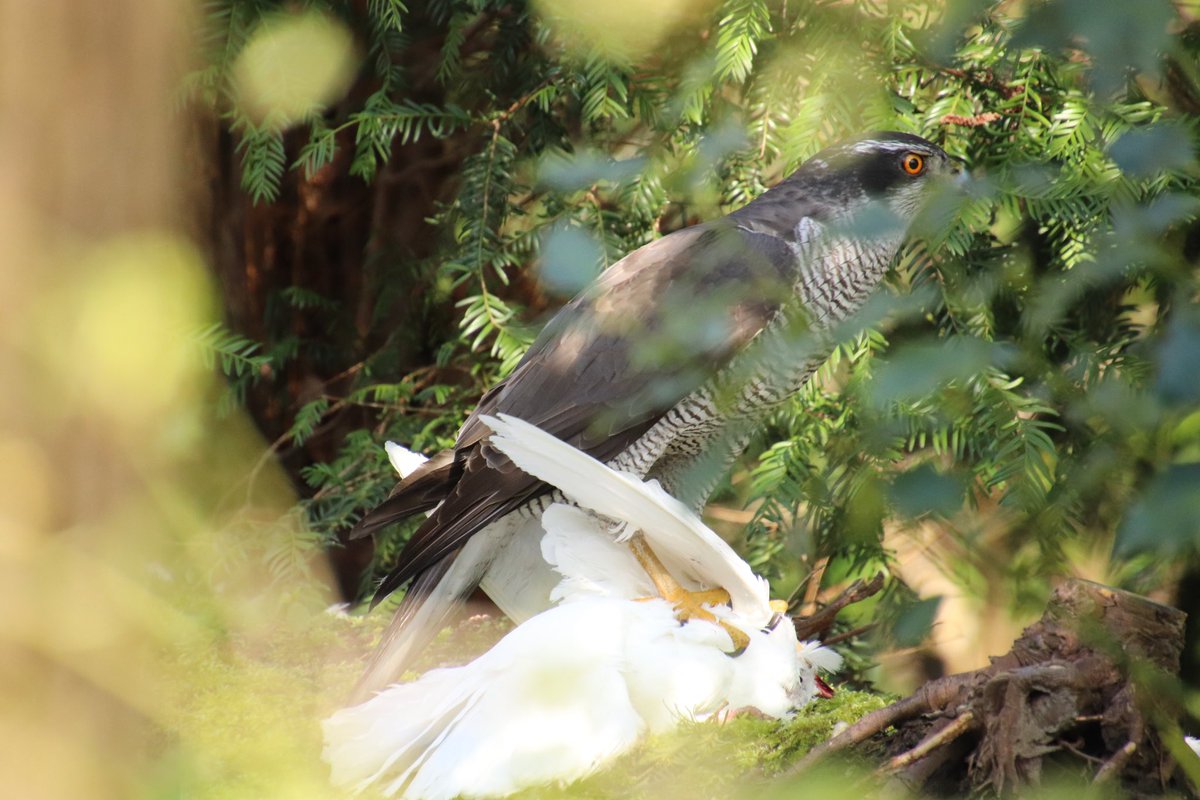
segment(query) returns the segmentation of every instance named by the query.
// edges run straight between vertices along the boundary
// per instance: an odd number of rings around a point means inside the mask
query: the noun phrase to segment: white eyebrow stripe
[[[851,152],[858,154],[863,154],[882,150],[890,152],[905,152],[918,149],[924,150],[913,143],[868,139],[855,143],[851,148]]]

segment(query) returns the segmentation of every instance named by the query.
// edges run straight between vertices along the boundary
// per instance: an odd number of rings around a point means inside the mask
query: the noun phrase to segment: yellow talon
[[[774,599],[769,601],[769,605],[771,610],[776,613],[785,614],[787,613],[789,606],[788,601],[780,599]]]
[[[730,600],[729,592],[720,588],[693,592],[682,587],[666,569],[639,532],[629,539],[630,549],[653,582],[661,597],[671,603],[675,610],[676,616],[681,622],[693,619],[699,619],[720,625],[730,636],[737,653],[749,645],[749,637],[739,629],[720,620],[703,606],[728,604]]]
[[[731,600],[729,593],[723,588],[704,590],[688,593],[692,599],[701,605],[729,605]]]

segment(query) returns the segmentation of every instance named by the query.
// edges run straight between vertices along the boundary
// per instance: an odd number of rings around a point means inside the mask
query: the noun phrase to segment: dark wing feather
[[[449,494],[458,479],[453,450],[444,450],[428,460],[398,483],[385,501],[368,513],[352,530],[349,535],[350,540],[363,538],[419,513],[433,509]]]
[[[455,448],[438,453],[396,484],[386,500],[366,514],[354,527],[348,536],[352,540],[363,538],[417,514],[435,508],[451,491],[461,475],[463,466],[461,460],[455,458],[456,451],[461,449],[462,436]],[[507,383],[502,380],[483,395],[473,415],[491,413],[496,398]]]
[[[452,566],[454,558],[448,557],[424,571],[413,581],[400,603],[388,627],[385,631],[368,664],[351,694],[348,704],[358,704],[369,698],[372,692],[379,690],[398,676],[400,667],[410,656],[401,650],[404,633],[425,602]],[[431,627],[435,632],[461,603],[467,600],[466,595],[452,598]]]
[[[530,422],[603,461],[609,461],[633,443],[669,409],[712,376],[757,335],[791,293],[796,258],[786,243],[776,237],[747,231],[724,221],[677,231],[638,250],[617,263],[555,316],[499,391],[491,392],[463,426],[455,447],[454,464],[462,470],[444,501],[408,542],[397,565],[376,593],[376,601],[463,545],[472,534],[551,488],[516,468],[484,441],[489,431],[480,418],[482,414],[508,413]]]

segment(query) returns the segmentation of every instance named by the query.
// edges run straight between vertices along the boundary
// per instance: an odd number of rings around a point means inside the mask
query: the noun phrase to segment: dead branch
[[[1120,773],[1137,750],[1137,744],[1133,741],[1128,741],[1100,766],[1092,783],[1098,784],[1105,783]]]
[[[892,758],[885,767],[885,771],[894,772],[907,767],[919,760],[927,756],[936,749],[942,747],[978,726],[973,712],[969,710],[958,717],[951,720],[936,730],[911,749]]]
[[[801,640],[817,639],[832,626],[837,614],[845,607],[877,594],[882,589],[885,575],[881,572],[868,582],[856,580],[825,606],[810,616],[804,617],[792,617],[796,627],[797,637]]]
[[[830,646],[848,640],[856,638],[876,628],[878,624],[873,622],[831,637],[824,639],[823,644]]]
[[[928,683],[914,694],[887,707],[871,712],[836,736],[814,748],[789,771],[793,773],[799,773],[832,754],[858,744],[903,722],[926,714],[942,712],[953,705],[964,692],[964,685],[979,680],[973,673],[948,676]]]

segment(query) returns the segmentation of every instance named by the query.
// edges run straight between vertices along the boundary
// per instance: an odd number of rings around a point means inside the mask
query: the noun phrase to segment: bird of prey
[[[336,713],[324,723],[325,751],[334,783],[359,791],[371,786],[384,796],[420,800],[504,796],[533,786],[579,780],[634,746],[644,734],[670,731],[682,720],[701,720],[750,709],[775,718],[788,717],[819,694],[830,695],[817,670],[836,671],[841,657],[813,642],[799,643],[792,621],[770,604],[767,584],[688,508],[656,485],[616,471],[525,422],[506,416],[481,418],[494,432],[489,443],[521,469],[556,486],[574,505],[554,503],[543,513],[542,555],[561,577],[554,591],[555,607],[528,619],[470,664],[431,671],[412,682],[394,685],[361,704]],[[730,597],[730,608],[712,607],[720,619],[678,622],[670,602],[651,596],[655,588],[630,551],[612,536],[608,519],[642,532],[674,573],[699,585],[723,587]],[[739,658],[728,658],[732,630],[740,631],[747,644]]]
[[[554,499],[552,485],[520,469],[489,443],[485,415],[509,414],[529,422],[604,463],[643,478],[652,478],[695,510],[701,507],[722,473],[747,444],[756,420],[800,388],[826,355],[820,335],[858,310],[883,278],[931,187],[940,179],[962,173],[957,161],[931,142],[909,133],[883,132],[823,150],[766,193],[723,218],[674,232],[633,251],[604,272],[552,318],[510,375],[485,394],[460,431],[454,447],[436,455],[397,485],[387,500],[366,515],[351,534],[356,539],[422,512],[428,513],[375,593],[375,603],[407,582],[408,590],[354,694],[359,699],[394,680],[479,585],[505,613],[519,621],[547,608],[555,577],[538,555],[539,515]],[[655,556],[636,535],[631,543],[647,562]]]

